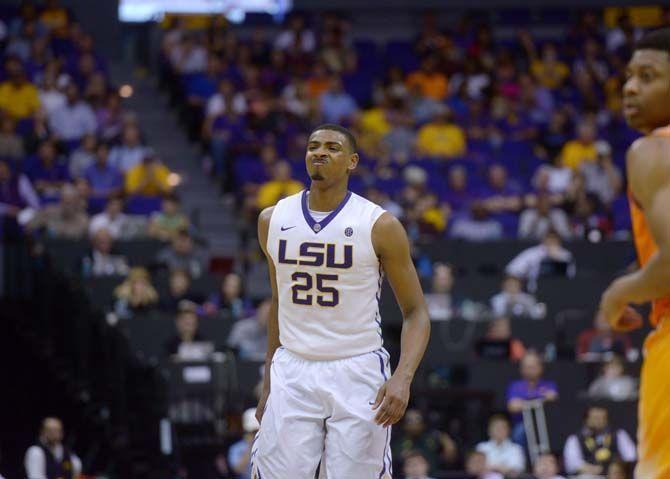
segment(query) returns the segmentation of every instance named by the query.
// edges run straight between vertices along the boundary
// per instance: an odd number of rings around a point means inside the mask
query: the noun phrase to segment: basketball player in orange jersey
[[[624,86],[624,114],[629,125],[646,135],[633,143],[627,153],[627,167],[630,205],[635,243],[641,267],[638,271],[615,280],[602,296],[601,308],[609,322],[616,330],[629,331],[642,325],[642,318],[628,304],[652,301],[653,306],[650,320],[655,329],[646,339],[644,349],[645,358],[641,375],[639,413],[639,459],[635,477],[641,479],[670,479],[670,188],[670,27],[648,33],[637,45],[627,68],[627,80]]]

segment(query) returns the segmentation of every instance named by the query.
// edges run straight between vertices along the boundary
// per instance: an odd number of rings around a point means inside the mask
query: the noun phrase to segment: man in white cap
[[[255,416],[256,408],[250,408],[243,413],[242,420],[242,425],[244,432],[243,438],[231,446],[228,453],[228,460],[230,468],[233,470],[239,479],[251,479],[251,466],[250,461],[251,449],[255,435],[259,428],[259,424]]]

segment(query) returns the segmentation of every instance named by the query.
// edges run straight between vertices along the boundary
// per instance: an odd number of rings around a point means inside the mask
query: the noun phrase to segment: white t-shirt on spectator
[[[58,138],[66,141],[79,140],[85,135],[95,133],[97,129],[97,121],[94,112],[88,104],[82,101],[79,101],[73,105],[66,104],[55,110],[49,116],[49,125],[51,129]]]
[[[517,255],[507,266],[505,272],[508,275],[523,279],[536,279],[539,275],[542,261],[549,258],[547,248],[542,244],[528,248]],[[571,252],[563,248],[561,248],[555,258],[558,261],[563,261],[569,263],[573,263],[573,256]],[[572,265],[568,272],[571,277],[574,273]]]
[[[222,93],[217,93],[208,100],[206,107],[206,117],[215,117],[225,113],[227,101]],[[233,95],[231,106],[232,110],[236,115],[240,115],[246,113],[247,109],[247,104],[244,95],[240,93]]]
[[[65,105],[67,101],[65,95],[55,88],[50,90],[39,90],[39,95],[40,103],[44,109],[49,117],[52,113]]]
[[[26,471],[27,479],[47,479],[46,470],[46,459],[44,451],[37,445],[31,447],[27,450],[24,462],[24,466]],[[77,476],[81,474],[82,466],[81,460],[71,451],[71,458],[73,475]],[[63,459],[64,449],[62,445],[56,445],[51,451],[58,462]]]
[[[102,229],[108,230],[111,236],[115,239],[119,238],[126,223],[129,218],[124,214],[119,214],[116,218],[112,219],[105,211],[92,217],[89,226],[89,235],[92,236],[98,231]]]
[[[279,50],[288,50],[295,42],[295,32],[291,30],[285,30],[280,33],[275,40],[274,47]],[[300,47],[303,52],[311,52],[315,49],[316,41],[313,33],[309,30],[302,30],[300,37]]]
[[[126,145],[120,145],[115,147],[110,151],[108,159],[109,165],[114,167],[124,173],[141,162],[146,154],[147,148],[142,145],[138,145],[130,147]]]
[[[524,452],[520,446],[508,439],[499,444],[493,440],[479,443],[476,447],[476,450],[485,454],[488,467],[495,468],[511,469],[518,472],[524,471],[526,464]]]

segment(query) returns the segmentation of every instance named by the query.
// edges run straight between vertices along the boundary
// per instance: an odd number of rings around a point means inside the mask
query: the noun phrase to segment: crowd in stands
[[[587,410],[583,428],[568,439],[561,455],[544,452],[532,464],[527,460],[521,412],[529,401],[559,402],[558,386],[543,373],[543,356],[514,336],[509,322],[516,318],[543,320],[547,307],[534,296],[537,279],[548,272],[571,278],[577,266],[566,240],[586,238],[594,241],[624,236],[630,227],[626,209],[623,152],[635,135],[622,123],[620,92],[626,60],[639,33],[623,15],[614,28],[605,28],[596,14],[586,13],[569,29],[566,42],[541,41],[522,29],[515,38],[498,40],[494,28],[466,19],[448,31],[437,26],[434,15],[427,15],[416,39],[380,45],[354,34],[350,20],[328,13],[310,21],[293,14],[275,36],[260,27],[247,38],[215,17],[207,31],[191,30],[179,18],[166,29],[162,42],[162,75],[192,140],[203,144],[203,168],[221,183],[222,193],[236,202],[251,231],[258,212],[308,185],[303,163],[307,135],[317,123],[333,122],[347,125],[359,139],[361,160],[350,187],[400,217],[414,242],[452,238],[478,242],[514,236],[538,243],[510,260],[499,290],[486,305],[452,292],[457,276],[449,263],[429,264],[418,271],[433,282],[425,293],[432,321],[492,319],[472,356],[520,363],[520,378],[505,390],[506,411],[489,419],[487,440],[473,443],[434,428],[420,410],[409,410],[394,434],[394,469],[411,479],[427,479],[443,470],[464,470],[473,478],[528,477],[558,479],[560,472],[601,474],[610,479],[631,477],[629,463],[635,461],[633,442],[623,430],[610,430],[605,408]],[[0,213],[5,237],[23,231],[37,238],[83,240],[91,244],[75,268],[84,280],[118,278],[108,304],[101,305],[116,322],[158,311],[174,319],[174,336],[163,345],[164,358],[177,357],[193,343],[211,340],[198,330],[201,319],[224,317],[233,324],[225,345],[244,361],[264,360],[269,302],[245,292],[245,278],[232,271],[208,289],[195,282],[210,276],[208,253],[188,216],[181,209],[176,177],[142,138],[142,127],[110,81],[106,61],[95,52],[93,39],[57,1],[50,0],[43,9],[26,2],[15,16],[3,17],[2,66],[0,89]],[[598,314],[593,328],[580,334],[576,354],[579,361],[606,361],[596,380],[583,388],[595,399],[624,400],[635,398],[636,379],[625,374],[625,360],[634,360],[637,353],[628,336],[614,333]],[[222,460],[221,477],[248,478],[249,441],[257,427],[250,412],[243,414],[243,435]],[[138,267],[116,249],[119,242],[147,237],[161,242],[150,268]],[[162,270],[168,273],[166,289],[156,284]]]

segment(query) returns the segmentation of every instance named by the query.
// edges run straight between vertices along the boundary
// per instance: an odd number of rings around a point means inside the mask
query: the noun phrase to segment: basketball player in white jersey
[[[425,351],[430,331],[429,317],[418,278],[410,256],[408,239],[400,222],[380,207],[348,190],[348,177],[359,161],[354,136],[342,126],[329,124],[318,127],[309,138],[306,155],[306,167],[312,181],[310,189],[284,199],[261,213],[258,222],[259,240],[268,260],[273,296],[268,332],[269,342],[263,391],[257,410],[261,426],[252,451],[253,477],[260,479],[313,479],[320,463],[321,474],[329,479],[391,479],[390,429],[403,416],[408,403],[411,381]],[[396,371],[391,375],[388,354],[382,347],[381,320],[378,307],[383,273],[388,277],[404,316],[400,358]]]

